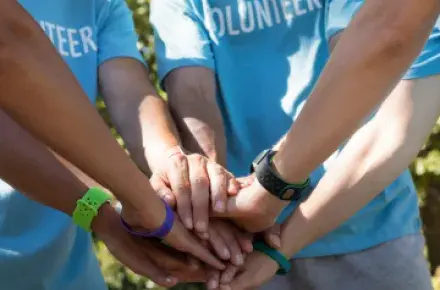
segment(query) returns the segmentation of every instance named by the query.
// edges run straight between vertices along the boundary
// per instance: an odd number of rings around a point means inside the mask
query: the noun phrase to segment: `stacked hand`
[[[178,148],[174,148],[168,151],[160,170],[156,171],[151,178],[152,185],[156,192],[168,203],[176,209],[178,215],[187,229],[192,230],[200,238],[207,249],[216,254],[218,258],[226,262],[228,266],[223,271],[209,267],[203,266],[205,275],[201,281],[207,282],[208,288],[215,289],[229,285],[233,287],[240,287],[241,277],[247,277],[248,273],[252,273],[253,266],[248,262],[257,259],[267,259],[269,265],[275,264],[275,271],[268,271],[269,278],[277,271],[277,266],[270,258],[257,252],[252,253],[252,243],[253,235],[247,232],[260,232],[269,228],[273,225],[277,216],[286,204],[266,192],[252,175],[244,178],[235,179],[229,172],[219,165],[198,154],[186,154]],[[274,231],[272,235],[266,235],[273,246],[279,246],[279,233]],[[201,266],[193,257],[190,263]],[[238,272],[237,280],[233,283],[233,279]],[[222,221],[212,217],[222,217]]]

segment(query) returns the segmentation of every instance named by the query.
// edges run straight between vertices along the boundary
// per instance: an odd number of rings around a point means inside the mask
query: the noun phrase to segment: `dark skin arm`
[[[76,206],[76,201],[83,196],[90,186],[98,186],[98,184],[77,169],[71,166],[67,168],[55,158],[54,154],[0,110],[0,129],[2,136],[0,143],[0,177],[31,199],[71,216]],[[185,256],[152,242],[133,239],[122,227],[118,215],[110,205],[103,205],[93,222],[92,227],[97,236],[104,242],[115,257],[134,271],[141,275],[148,276],[156,282],[164,286],[170,287],[176,283],[178,279],[187,280],[204,280],[204,272],[188,268]],[[175,273],[176,277],[168,276]],[[79,180],[84,179],[85,183]],[[75,177],[77,173],[79,178]],[[74,171],[75,175],[70,170]]]
[[[152,188],[148,179],[128,157],[113,137],[103,121],[84,93],[68,68],[38,25],[26,11],[15,0],[5,0],[0,2],[0,86],[2,90],[0,97],[0,106],[9,116],[52,149],[112,192],[124,205],[124,217],[130,224],[151,230],[161,226],[165,218],[165,206]],[[222,264],[191,236],[178,219],[175,219],[173,228],[164,240],[170,245],[180,250],[190,253],[211,265],[218,268],[223,268]]]

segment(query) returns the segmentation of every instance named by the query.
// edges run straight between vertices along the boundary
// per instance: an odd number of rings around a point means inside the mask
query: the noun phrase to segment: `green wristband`
[[[286,275],[291,269],[291,264],[289,260],[282,254],[278,251],[272,248],[265,243],[261,241],[258,241],[253,243],[254,250],[258,251],[263,253],[277,262],[279,266],[279,270],[277,271],[277,275]]]
[[[111,200],[111,196],[98,187],[91,187],[81,199],[77,201],[77,205],[73,213],[73,222],[80,227],[86,231],[91,232],[91,225],[93,220],[97,215],[99,210],[102,205]]]

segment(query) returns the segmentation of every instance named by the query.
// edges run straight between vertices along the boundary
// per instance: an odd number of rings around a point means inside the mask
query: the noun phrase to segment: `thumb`
[[[275,249],[279,249],[281,246],[281,226],[282,225],[276,224],[264,232],[264,239],[266,243],[270,246]]]
[[[164,179],[159,175],[155,174],[150,178],[150,182],[152,187],[155,191],[157,195],[165,201],[168,205],[174,209],[175,209],[176,205],[176,200],[175,196],[172,191],[167,185]]]
[[[232,283],[227,286],[230,286],[226,289],[233,290],[242,290],[253,289],[254,287],[254,280],[255,278],[252,271],[245,270],[235,278],[234,279]]]

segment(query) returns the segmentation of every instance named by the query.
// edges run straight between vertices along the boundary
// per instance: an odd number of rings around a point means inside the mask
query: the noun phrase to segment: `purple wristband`
[[[172,229],[174,222],[174,213],[170,206],[164,201],[162,200],[164,202],[166,210],[166,215],[165,220],[161,226],[157,229],[153,231],[149,232],[139,232],[132,230],[130,225],[125,222],[121,215],[121,220],[122,224],[129,233],[135,236],[146,238],[157,238],[162,239],[169,234]]]

